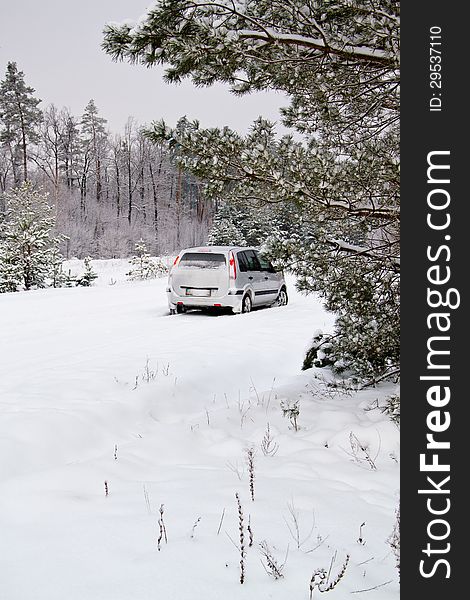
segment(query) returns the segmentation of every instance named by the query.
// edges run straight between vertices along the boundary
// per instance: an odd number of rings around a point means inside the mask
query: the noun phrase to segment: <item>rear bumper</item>
[[[229,290],[229,293],[220,297],[196,297],[176,294],[172,288],[167,288],[167,293],[168,303],[170,310],[175,310],[178,304],[188,308],[204,308],[217,307],[232,308],[235,312],[239,312],[241,309],[241,303],[244,291],[235,289]]]

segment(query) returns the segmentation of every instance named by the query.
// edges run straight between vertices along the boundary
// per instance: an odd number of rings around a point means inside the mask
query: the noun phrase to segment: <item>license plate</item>
[[[212,292],[208,289],[202,289],[186,288],[186,296],[201,297],[209,297],[211,293]]]

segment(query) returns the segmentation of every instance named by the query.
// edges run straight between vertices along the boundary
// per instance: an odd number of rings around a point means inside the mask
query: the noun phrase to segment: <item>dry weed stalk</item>
[[[147,509],[148,514],[151,515],[151,513],[152,513],[150,500],[147,488],[146,487],[144,483],[143,485],[143,491],[145,502]]]
[[[357,540],[357,543],[361,545],[365,545],[366,542],[365,541],[363,537],[362,532],[363,527],[365,527],[366,523],[367,522],[364,522],[360,525],[359,530],[359,536]]]
[[[388,545],[390,546],[394,554],[396,561],[396,569],[397,567],[399,578],[400,576],[400,505],[396,511],[396,518],[393,529],[392,533],[387,540]]]
[[[169,375],[170,363],[165,364],[167,365],[163,365],[162,370],[162,372],[164,376],[168,376]]]
[[[190,537],[192,540],[195,536],[195,531],[197,526],[201,520],[201,517],[198,517],[193,526],[191,532]]]
[[[254,458],[255,456],[255,448],[251,447],[245,450],[247,454],[247,461],[249,477],[249,483],[250,495],[253,502],[255,498],[254,486],[255,478]]]
[[[240,584],[243,584],[245,580],[245,563],[246,551],[245,547],[244,526],[244,521],[243,512],[238,492],[235,495],[237,503],[238,512],[239,528],[239,535],[240,569]]]
[[[350,592],[351,594],[362,593],[372,591],[380,588],[390,584],[391,582],[392,584],[392,580],[388,580],[390,581],[387,581],[372,587],[364,589],[356,590]]]
[[[251,515],[249,515],[248,519],[247,532],[248,530],[249,540],[248,547],[252,547],[253,545],[253,533],[251,525]]]
[[[243,429],[243,426],[247,418],[248,414],[251,409],[251,403],[248,399],[248,404],[246,407],[245,400],[241,401],[240,396],[238,399],[238,409],[240,417],[240,428]]]
[[[104,484],[105,495],[107,498],[109,494],[109,490],[108,483],[105,479]]]
[[[377,467],[375,463],[378,453],[373,459],[371,456],[368,447],[359,440],[355,434],[351,430],[349,437],[351,452],[346,452],[353,457],[355,461],[359,463],[366,462],[371,470],[377,470]]]
[[[167,544],[167,536],[166,527],[164,521],[164,506],[165,505],[161,504],[159,510],[159,515],[160,515],[158,520],[159,530],[159,536],[157,542],[157,548],[159,552],[161,549],[161,544],[163,539]]]
[[[238,460],[234,463],[230,461],[229,460],[226,464],[227,467],[236,474],[239,480],[241,480],[243,476],[244,472],[244,470],[243,466],[239,466]]]
[[[266,572],[276,580],[284,577],[282,572],[287,560],[288,548],[286,552],[286,556],[284,561],[280,566],[277,562],[269,546],[264,539],[259,545],[261,554],[262,554],[266,562],[266,565],[262,562],[264,568]]]
[[[270,426],[267,422],[267,427],[263,438],[261,442],[261,447],[262,451],[265,456],[274,456],[277,452],[279,448],[279,443],[275,442],[272,436],[270,430]]]
[[[284,517],[284,520],[292,538],[295,541],[297,549],[301,549],[301,548],[311,537],[315,528],[315,514],[313,511],[312,521],[312,525],[310,530],[308,534],[304,537],[301,536],[300,529],[300,523],[299,512],[296,508],[293,502],[287,504],[289,512],[291,523]]]
[[[218,536],[220,533],[220,532],[224,518],[225,514],[225,506],[222,512],[218,528],[217,533]]]
[[[268,411],[274,389],[276,379],[274,376],[267,398],[266,397],[264,392],[260,398],[259,394],[252,378],[250,379],[251,385],[250,391],[254,392],[256,399],[257,406],[264,407],[266,401],[266,412]]]
[[[141,380],[146,381],[144,382],[149,383],[152,381],[156,379],[158,372],[158,362],[157,365],[157,369],[153,371],[150,367],[150,360],[151,359],[147,358],[145,367],[143,372],[141,376]]]
[[[349,562],[349,555],[346,555],[345,560],[339,572],[334,580],[330,581],[326,570],[322,568],[315,570],[312,575],[309,588],[310,592],[309,600],[312,600],[314,590],[317,589],[320,593],[324,593],[333,590],[338,584],[344,576]]]

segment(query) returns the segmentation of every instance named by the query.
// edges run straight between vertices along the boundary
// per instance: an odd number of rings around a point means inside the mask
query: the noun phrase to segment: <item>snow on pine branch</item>
[[[325,241],[339,250],[350,254],[361,255],[368,258],[383,261],[385,256],[366,246],[360,246],[352,244],[340,239],[327,238]],[[398,270],[400,266],[400,258],[388,255],[387,257]],[[383,247],[389,248],[394,243],[390,243]]]
[[[263,40],[269,42],[276,42],[281,44],[301,46],[322,51],[325,54],[332,54],[347,58],[353,58],[370,62],[377,62],[383,64],[393,64],[393,60],[387,52],[377,49],[371,49],[364,47],[355,47],[348,44],[340,48],[328,44],[323,40],[319,38],[314,38],[297,34],[284,34],[268,28],[263,31],[249,30],[240,30],[239,35],[240,39],[252,39]]]

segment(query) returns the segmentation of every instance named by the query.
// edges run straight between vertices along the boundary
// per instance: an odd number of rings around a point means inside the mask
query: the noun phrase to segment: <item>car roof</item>
[[[217,253],[233,251],[249,250],[250,249],[256,250],[257,249],[252,247],[246,246],[198,246],[196,247],[188,248],[181,250],[180,255],[187,252],[198,252]]]

